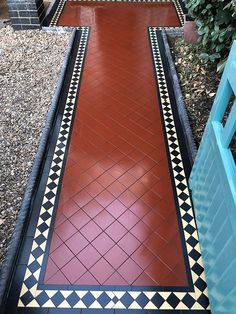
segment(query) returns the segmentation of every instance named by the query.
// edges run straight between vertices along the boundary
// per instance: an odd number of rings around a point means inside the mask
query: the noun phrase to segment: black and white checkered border
[[[175,8],[180,21],[182,27],[184,24],[184,12],[183,12],[181,4],[180,5],[179,0],[68,0],[70,2],[126,2],[145,3],[174,3]],[[53,16],[49,26],[56,26],[57,24],[64,7],[64,6],[67,1],[67,0],[60,0],[57,7],[55,12]]]
[[[208,303],[207,290],[204,272],[195,222],[180,150],[164,72],[159,48],[156,35],[156,31],[160,28],[150,28],[150,37],[162,107],[166,131],[173,174],[175,182],[183,228],[186,242],[189,261],[194,288],[194,292],[152,291],[135,291],[135,289],[125,291],[113,290],[102,291],[98,290],[81,290],[71,287],[71,289],[60,290],[55,288],[45,289],[38,289],[38,283],[41,270],[50,228],[52,227],[52,219],[58,188],[59,181],[62,174],[62,167],[65,156],[65,151],[71,127],[71,123],[75,107],[75,101],[80,79],[88,36],[89,29],[85,27],[81,27],[82,34],[77,55],[61,125],[49,174],[31,250],[21,290],[18,307],[62,308],[121,309],[174,310],[203,310],[208,309]]]
[[[184,13],[181,5],[179,1],[180,0],[174,0],[171,2],[173,2],[178,16],[180,21],[181,26],[185,25],[184,24]]]

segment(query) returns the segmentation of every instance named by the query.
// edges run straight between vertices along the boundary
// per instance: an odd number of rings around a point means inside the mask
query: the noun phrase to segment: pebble
[[[39,140],[46,118],[49,105],[55,89],[63,62],[66,50],[70,37],[70,33],[62,33],[39,31],[15,31],[9,26],[0,30],[0,227],[0,270],[2,265],[14,228],[18,212],[20,208],[27,180],[30,174],[37,149]]]

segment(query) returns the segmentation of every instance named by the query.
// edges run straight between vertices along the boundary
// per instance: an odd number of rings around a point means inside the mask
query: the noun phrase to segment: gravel
[[[0,29],[0,270],[6,253],[7,248],[13,232],[17,214],[21,204],[28,177],[31,171],[39,140],[46,118],[49,105],[57,83],[70,35],[69,33],[62,33],[38,31],[22,31],[16,32],[10,27]]]

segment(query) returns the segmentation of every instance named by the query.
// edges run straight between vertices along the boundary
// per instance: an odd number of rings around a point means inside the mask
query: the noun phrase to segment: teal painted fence
[[[207,125],[197,156],[190,178],[190,186],[192,193],[199,233],[200,240],[207,280],[212,313],[215,314],[236,314],[236,170],[235,161],[231,152],[230,145],[233,137],[236,131],[236,102],[234,97],[233,105],[225,124],[222,123],[225,112],[230,101],[236,94],[236,40],[232,47],[218,90]]]

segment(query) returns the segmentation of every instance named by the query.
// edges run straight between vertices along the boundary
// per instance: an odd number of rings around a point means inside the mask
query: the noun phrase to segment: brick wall
[[[8,9],[12,24],[12,25],[15,30],[26,29],[36,29],[40,28],[40,26],[45,14],[43,0],[7,0]]]

